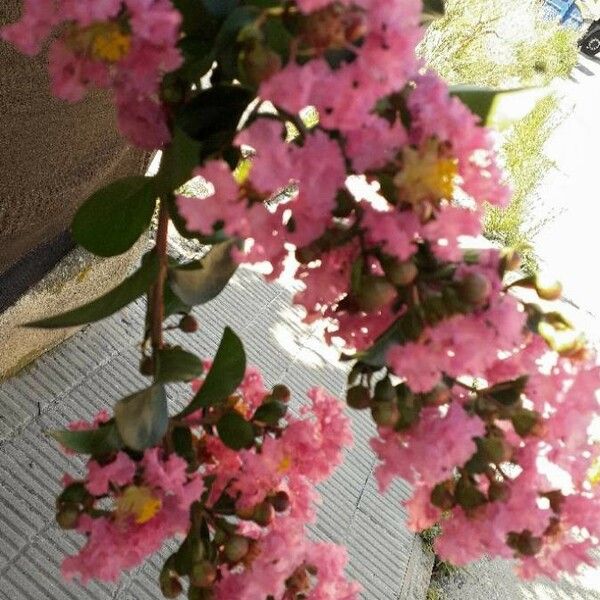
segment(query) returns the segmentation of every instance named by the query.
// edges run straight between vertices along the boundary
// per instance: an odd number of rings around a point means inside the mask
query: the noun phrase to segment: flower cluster
[[[268,261],[278,275],[290,250],[296,254],[296,277],[304,285],[293,301],[305,308],[308,320],[323,319],[328,325],[326,339],[343,343],[355,361],[347,401],[354,408],[370,408],[380,433],[371,443],[381,461],[377,476],[383,491],[395,476],[409,480],[416,488],[408,505],[411,527],[418,531],[442,520],[444,529],[436,549],[443,558],[462,564],[487,554],[518,557],[522,576],[551,575],[577,568],[596,539],[597,527],[588,519],[600,501],[585,476],[598,452],[585,431],[598,407],[595,392],[600,386],[593,356],[586,355],[576,337],[561,346],[555,339],[570,326],[535,305],[520,302],[503,280],[506,272],[518,265],[513,255],[495,250],[467,250],[482,233],[481,206],[486,202],[502,206],[509,199],[487,130],[434,74],[419,71],[413,48],[419,38],[418,3],[373,1],[340,4],[298,2],[306,27],[299,36],[297,56],[259,85],[258,95],[274,104],[286,120],[308,105],[315,107],[320,121],[310,129],[296,116],[297,137],[290,142],[280,120],[256,113],[234,142],[253,149],[250,172],[238,187],[225,162],[209,161],[196,173],[214,184],[215,194],[205,199],[179,198],[179,207],[190,228],[206,234],[219,230],[248,240],[245,254],[238,253],[238,261]],[[296,194],[273,206],[273,198],[292,184]],[[536,284],[542,299],[553,299],[561,292]],[[347,53],[333,66],[329,51],[340,46]],[[347,22],[353,25],[341,43],[340,38]]]
[[[18,46],[25,53],[33,55],[40,51],[45,40],[56,31],[60,32],[57,38],[52,40],[49,51],[49,67],[53,94],[70,102],[80,101],[90,87],[109,88],[114,92],[120,130],[132,142],[146,149],[161,147],[171,139],[165,109],[160,97],[161,82],[164,75],[178,68],[183,61],[177,46],[181,17],[169,0],[111,0],[99,2],[95,0],[25,0],[21,21],[3,28],[2,37]]]
[[[600,533],[594,521],[600,499],[588,476],[598,453],[588,429],[598,408],[599,369],[566,319],[514,294],[514,289],[532,287],[543,301],[559,298],[560,288],[529,278],[510,283],[507,274],[519,266],[513,252],[481,248],[483,205],[505,206],[510,194],[502,179],[490,134],[444,82],[423,67],[414,50],[421,36],[421,0],[298,0],[277,5],[256,0],[230,3],[197,2],[207,20],[195,24],[193,11],[180,16],[166,0],[83,2],[28,0],[22,22],[4,30],[4,36],[31,53],[59,23],[67,24],[50,53],[55,93],[73,100],[90,84],[113,87],[124,133],[143,147],[160,147],[176,132],[157,188],[177,226],[213,242],[229,241],[237,262],[268,262],[273,278],[288,266],[302,286],[293,301],[305,309],[307,321],[324,321],[328,343],[344,346],[344,360],[353,361],[346,402],[353,408],[370,410],[379,432],[370,443],[380,459],[377,475],[382,490],[397,476],[412,482],[415,491],[408,503],[410,527],[419,530],[441,520],[444,532],[435,544],[442,557],[461,564],[486,554],[515,557],[524,578],[572,571],[585,562]],[[163,446],[139,455],[123,452],[90,462],[87,480],[69,485],[59,503],[59,518],[89,535],[81,555],[66,562],[66,573],[111,578],[157,547],[160,539],[187,531],[186,542],[167,562],[160,581],[166,595],[179,593],[179,576],[190,576],[193,597],[244,598],[352,598],[357,592],[340,578],[343,558],[340,550],[303,541],[304,524],[312,518],[313,485],[328,474],[349,434],[337,406],[320,393],[312,392],[312,417],[280,424],[280,399],[249,380],[223,405],[206,407],[171,426]],[[203,199],[175,193],[187,175],[203,177],[209,190]],[[122,534],[131,539],[155,521],[152,532],[124,552]],[[200,78],[211,70],[211,90],[201,90]],[[213,289],[181,298],[214,297]],[[309,122],[302,118],[308,106],[316,116]],[[106,560],[94,559],[108,548]],[[222,272],[205,278],[220,281]]]
[[[189,598],[253,599],[270,597],[280,599],[301,597],[319,600],[356,599],[358,587],[344,579],[345,550],[332,544],[317,543],[307,540],[305,525],[314,519],[314,504],[318,497],[313,485],[326,478],[340,461],[343,447],[351,443],[351,433],[340,403],[317,388],[309,392],[310,405],[301,408],[301,418],[286,416],[289,391],[281,385],[267,392],[257,371],[249,367],[237,391],[221,405],[198,410],[185,417],[174,418],[162,443],[141,453],[122,449],[89,459],[85,478],[76,481],[65,475],[65,488],[57,503],[59,525],[86,535],[86,543],[77,555],[64,559],[62,570],[67,578],[79,577],[84,583],[93,578],[114,582],[123,571],[135,567],[172,537],[185,536],[182,545],[166,562],[161,575],[161,588],[166,597],[176,597],[182,590],[181,577],[189,577]],[[223,432],[223,416],[238,427],[250,428],[250,441],[241,448]],[[92,424],[75,423],[73,430],[97,430],[107,423],[104,414]]]

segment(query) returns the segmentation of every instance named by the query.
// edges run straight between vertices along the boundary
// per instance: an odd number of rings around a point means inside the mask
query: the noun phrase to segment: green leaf
[[[115,407],[115,420],[118,431],[125,445],[132,449],[140,451],[157,444],[162,438],[167,430],[168,420],[167,400],[165,390],[162,385],[154,385],[144,390],[140,391],[120,400]]]
[[[450,91],[451,95],[458,97],[472,112],[480,117],[483,124],[487,123],[491,113],[495,101],[500,91],[496,90],[469,85],[463,85],[459,86],[451,86]]]
[[[175,128],[172,141],[164,152],[161,161],[159,170],[156,176],[156,187],[161,195],[172,192],[191,179],[193,169],[200,163],[200,152],[201,144],[187,135],[186,133],[179,128]]]
[[[235,450],[240,450],[244,448],[248,448],[252,446],[254,442],[254,430],[252,424],[245,420],[239,413],[232,411],[223,415],[217,424],[217,431],[222,442],[227,446]]]
[[[78,210],[72,222],[72,231],[75,241],[94,254],[101,256],[115,256],[130,249],[149,225],[155,208],[157,194],[154,178],[139,176],[133,176],[115,181],[91,195]]]
[[[165,319],[170,316],[177,314],[186,314],[190,312],[191,306],[182,301],[171,288],[168,282],[166,281],[164,291],[164,313]]]
[[[424,0],[423,5],[423,22],[426,24],[432,23],[431,22],[444,16],[445,12],[444,0]]]
[[[105,318],[118,311],[139,297],[145,294],[154,282],[158,273],[158,262],[155,253],[149,253],[143,258],[141,267],[114,289],[89,303],[68,312],[25,324],[26,327],[49,328],[60,328],[76,326],[98,321]]]
[[[277,426],[279,420],[285,416],[287,411],[287,405],[281,401],[273,400],[275,401],[270,401],[263,404],[257,409],[253,416],[253,420],[258,421],[273,426]]]
[[[489,389],[487,393],[496,401],[505,406],[510,406],[516,404],[524,390],[528,380],[528,376],[523,376],[514,380],[500,383]]]
[[[185,416],[200,408],[217,404],[230,396],[237,388],[244,377],[246,366],[246,357],[242,343],[238,336],[228,327],[226,327],[211,368],[198,392],[189,405],[178,416]]]
[[[224,18],[236,8],[239,3],[239,0],[201,0],[202,4],[206,7],[207,11],[212,15],[219,18]]]
[[[235,272],[238,266],[231,256],[231,249],[235,241],[228,241],[215,246],[202,259],[177,268],[170,268],[169,273],[169,283],[172,289],[182,301],[189,305],[203,304],[213,299],[221,292]]]
[[[158,351],[156,356],[157,360],[156,382],[162,382],[189,381],[202,375],[203,369],[201,360],[195,355],[182,349],[183,348],[177,346],[170,348],[163,348]]]
[[[197,464],[196,455],[193,443],[193,437],[189,428],[184,426],[178,426],[173,429],[172,434],[173,447],[176,453],[187,461],[191,465]]]
[[[518,435],[524,437],[531,433],[531,432],[539,420],[539,416],[537,412],[523,408],[512,416],[511,420],[514,428]]]
[[[114,422],[110,422],[95,429],[74,431],[68,430],[55,430],[47,433],[65,447],[78,453],[98,456],[119,450],[122,446],[122,442],[119,436],[116,426]]]
[[[178,125],[193,139],[204,142],[209,138],[220,135],[230,140],[234,135],[241,116],[253,97],[251,91],[239,85],[219,85],[203,91],[183,107],[179,114]]]

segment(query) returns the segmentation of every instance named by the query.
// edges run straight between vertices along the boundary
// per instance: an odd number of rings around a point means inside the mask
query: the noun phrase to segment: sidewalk
[[[157,581],[161,560],[157,557],[124,578],[117,586],[92,584],[87,588],[62,582],[58,568],[62,557],[76,548],[74,537],[58,529],[54,522],[53,502],[64,470],[83,466],[78,459],[64,457],[42,431],[63,426],[74,419],[89,418],[101,408],[108,408],[120,397],[146,385],[136,369],[139,358],[136,348],[143,318],[143,306],[138,302],[118,314],[79,333],[0,386],[0,598],[8,600],[155,600],[160,597]],[[318,538],[347,544],[350,556],[349,575],[363,584],[365,600],[424,600],[433,559],[423,554],[420,539],[404,528],[402,501],[410,495],[407,485],[396,485],[387,496],[378,495],[373,475],[374,457],[367,444],[374,428],[366,415],[353,413],[355,443],[342,466],[321,490],[324,499],[313,533]],[[330,355],[313,330],[305,326],[290,301],[293,290],[281,284],[266,284],[255,272],[241,268],[223,294],[195,312],[201,326],[196,336],[181,335],[181,345],[208,357],[216,350],[223,328],[228,323],[243,339],[250,362],[261,367],[268,385],[286,383],[296,399],[311,385],[320,385],[340,396],[345,388],[346,373],[335,355]],[[180,406],[190,396],[186,386],[172,387],[172,406]]]

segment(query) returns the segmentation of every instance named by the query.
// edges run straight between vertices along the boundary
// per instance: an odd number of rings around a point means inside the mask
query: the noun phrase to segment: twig
[[[163,347],[163,333],[162,324],[164,317],[164,305],[163,292],[166,279],[167,269],[167,240],[169,217],[167,205],[166,201],[161,200],[160,204],[155,246],[159,264],[158,276],[152,292],[151,325],[151,341],[154,354]]]

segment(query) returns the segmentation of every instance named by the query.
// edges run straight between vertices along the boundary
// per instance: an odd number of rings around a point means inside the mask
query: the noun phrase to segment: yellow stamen
[[[118,62],[129,52],[131,44],[131,39],[129,35],[123,32],[117,23],[106,23],[92,26],[91,31],[93,36],[91,42],[91,53],[93,57],[112,63]]]
[[[284,473],[288,471],[291,467],[292,465],[292,459],[290,455],[285,455],[281,460],[278,466],[277,471],[280,473]]]
[[[458,169],[458,161],[454,158],[440,156],[438,145],[434,140],[420,150],[406,148],[403,153],[403,160],[402,169],[395,178],[395,182],[401,193],[400,199],[415,204],[425,201],[436,202],[442,199],[451,199],[454,191],[454,187]]]
[[[132,516],[137,524],[142,524],[148,522],[159,512],[162,506],[161,499],[153,495],[150,489],[146,487],[132,485],[127,487],[117,501],[117,515],[123,518]]]

